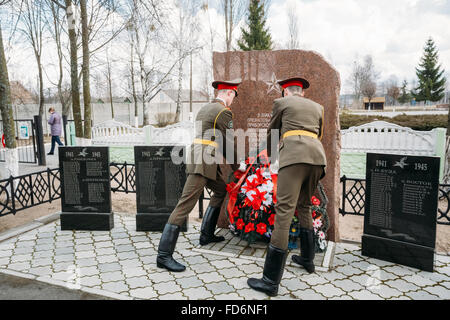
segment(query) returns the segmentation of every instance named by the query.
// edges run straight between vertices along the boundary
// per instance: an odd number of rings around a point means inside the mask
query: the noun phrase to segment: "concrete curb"
[[[11,238],[27,232],[45,225],[55,221],[59,219],[60,215],[60,211],[56,213],[52,214],[36,219],[31,222],[24,225],[13,228],[4,232],[0,233],[0,242],[7,240]]]
[[[41,276],[36,276],[31,274],[5,269],[0,268],[0,273],[27,279],[33,280],[44,283],[60,287],[63,287],[70,290],[74,290],[92,294],[109,298],[117,300],[133,300],[133,298],[126,295],[122,295],[100,289],[93,288],[82,286],[78,286],[73,289],[67,286],[68,283],[61,280],[55,279],[49,277]]]

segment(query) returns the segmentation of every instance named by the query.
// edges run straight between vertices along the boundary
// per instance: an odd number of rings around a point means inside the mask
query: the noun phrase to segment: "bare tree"
[[[66,10],[70,47],[70,52],[72,99],[73,114],[75,122],[76,137],[80,139],[91,139],[91,120],[92,116],[90,90],[90,59],[94,54],[102,49],[118,35],[123,29],[124,25],[119,25],[116,29],[112,30],[107,27],[109,22],[113,19],[117,11],[117,7],[114,0],[91,0],[88,7],[87,0],[79,0],[81,20],[82,57],[83,61],[82,63],[81,74],[83,78],[84,122],[83,126],[81,114],[79,79],[80,75],[78,72],[78,45],[77,26],[78,22],[73,15],[77,4],[76,0],[64,0],[64,4],[57,0],[51,0],[57,5]],[[93,50],[89,47],[92,43]],[[86,142],[80,141],[83,145]]]
[[[85,119],[84,126],[84,133],[83,137],[86,139],[91,139],[91,105],[90,82],[90,62],[89,39],[88,16],[87,11],[86,0],[80,0],[81,19],[82,39],[82,53],[83,61],[82,65],[83,85],[84,118]]]
[[[20,16],[20,24],[19,29],[24,35],[33,50],[38,68],[39,84],[39,114],[41,117],[44,113],[44,104],[45,100],[43,78],[44,74],[41,60],[42,56],[44,40],[43,35],[45,27],[45,20],[44,16],[45,14],[44,9],[45,1],[35,0],[15,0],[14,12]]]
[[[365,95],[362,90],[363,85],[368,85],[372,82],[376,83],[376,81],[379,77],[379,73],[375,69],[374,62],[373,64],[373,59],[370,55],[366,55],[362,64],[358,58],[355,59],[351,73],[347,83],[352,87],[356,102],[361,100],[361,95]]]
[[[375,82],[370,79],[366,80],[364,80],[361,86],[361,91],[364,96],[368,98],[369,102],[369,106],[368,109],[371,110],[371,102],[375,96],[377,87]]]
[[[7,170],[2,170],[3,178],[7,178],[12,175],[17,177],[18,173],[18,152],[16,147],[15,132],[15,127],[12,104],[11,101],[11,93],[4,47],[3,42],[2,28],[0,22],[0,112],[2,117],[3,127],[3,131],[5,142],[6,152],[5,161]],[[10,2],[7,0],[0,0],[0,7]]]
[[[392,105],[395,105],[400,95],[400,88],[396,79],[392,79],[390,80],[389,80],[386,86],[387,94],[388,97],[390,98]]]
[[[70,90],[68,92],[67,87],[63,87],[64,75],[64,64],[63,64],[65,57],[63,52],[62,35],[64,30],[63,23],[64,10],[59,6],[50,0],[46,0],[47,4],[50,9],[51,14],[48,18],[47,24],[50,33],[53,37],[55,41],[57,51],[58,63],[58,82],[54,83],[51,78],[47,77],[50,82],[57,87],[58,94],[59,100],[62,106],[62,115],[69,116],[71,104],[70,101],[71,97]]]
[[[106,80],[107,84],[109,99],[110,100],[111,112],[112,119],[114,120],[115,116],[114,115],[113,94],[113,90],[112,85],[113,81],[112,70],[112,64],[109,56],[109,52],[107,52],[106,68],[105,73]]]
[[[221,0],[221,7],[223,10],[225,21],[225,37],[226,51],[230,51],[233,38],[233,33],[235,28],[239,23],[245,14],[248,1],[244,0]]]
[[[183,66],[186,57],[192,54],[200,48],[198,37],[199,31],[199,26],[198,21],[195,17],[198,10],[201,9],[200,2],[196,0],[177,0],[178,16],[178,26],[172,29],[174,30],[179,29],[173,32],[174,38],[172,45],[175,50],[177,50],[178,56],[178,88],[176,106],[177,104],[175,121],[178,122],[180,117],[182,104],[181,98],[182,94]]]
[[[299,24],[298,7],[296,3],[294,3],[294,5],[289,6],[288,9],[288,20],[289,36],[288,49],[299,49],[300,47],[300,31]]]

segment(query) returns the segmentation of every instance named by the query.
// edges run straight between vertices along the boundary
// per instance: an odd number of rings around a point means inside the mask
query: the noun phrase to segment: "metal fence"
[[[15,214],[20,211],[45,203],[51,202],[61,198],[60,179],[60,172],[58,168],[55,169],[48,169],[40,172],[14,177],[0,181],[0,217],[11,214]],[[343,215],[353,215],[364,216],[365,200],[365,180],[349,178],[343,176],[340,180],[342,184],[342,191],[341,204],[338,212]],[[111,192],[136,193],[136,177],[135,164],[131,164],[126,163],[110,163],[110,168]],[[437,215],[437,224],[446,225],[450,225],[450,184],[441,184],[439,187],[439,203]],[[211,194],[211,190],[206,188],[207,198],[203,192],[200,197],[199,202],[199,218],[203,217],[204,208],[203,201],[210,200]]]
[[[14,177],[0,181],[0,217],[16,213],[23,210],[46,203],[50,203],[61,198],[60,177],[60,171],[58,167],[54,169],[48,169],[40,172]],[[134,164],[120,163],[110,163],[111,192],[116,192],[135,193],[135,169]]]
[[[365,179],[355,179],[344,176],[341,177],[342,189],[341,205],[339,211],[343,216],[348,215],[355,215],[364,216],[365,200],[366,187],[365,183]],[[437,224],[444,225],[450,225],[450,218],[449,214],[450,208],[450,184],[439,184],[439,190],[437,220]]]
[[[17,146],[19,162],[22,163],[37,163],[37,150],[36,139],[35,124],[33,119],[21,119],[19,120],[14,120],[15,124],[15,137]],[[0,146],[0,161],[3,162],[5,161],[5,150]],[[4,122],[0,121],[0,138],[4,132],[3,127],[3,123]]]

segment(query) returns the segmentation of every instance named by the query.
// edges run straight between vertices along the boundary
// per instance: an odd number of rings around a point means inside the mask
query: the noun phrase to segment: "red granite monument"
[[[325,111],[324,120],[324,135],[322,141],[327,157],[327,175],[322,181],[328,200],[327,211],[330,221],[330,227],[328,233],[328,239],[332,241],[339,241],[338,222],[340,195],[340,153],[341,145],[338,106],[340,87],[340,75],[320,54],[312,51],[294,50],[283,50],[279,51],[255,51],[243,52],[239,51],[220,53],[214,51],[213,58],[214,79],[242,79],[242,83],[239,87],[239,96],[235,98],[231,107],[234,115],[234,129],[267,129],[271,117],[273,100],[281,97],[281,89],[276,81],[291,77],[300,76],[306,78],[312,86],[304,92],[306,97],[324,106]],[[217,225],[224,228],[228,227],[228,220],[223,209]],[[248,145],[249,150],[255,147],[257,140],[249,138]]]

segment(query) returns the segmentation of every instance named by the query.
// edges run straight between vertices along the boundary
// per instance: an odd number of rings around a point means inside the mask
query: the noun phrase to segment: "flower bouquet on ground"
[[[232,182],[227,185],[227,190],[229,194],[229,200],[227,206],[227,214],[230,224],[230,229],[234,234],[251,243],[258,241],[269,242],[274,227],[275,215],[274,205],[277,201],[276,197],[277,183],[277,173],[267,161],[267,153],[264,151],[255,158],[248,158],[233,175],[238,182]],[[326,232],[328,228],[328,220],[326,212],[326,208],[322,207],[319,199],[313,196],[312,201],[312,212],[316,242],[316,251],[322,252],[326,245]],[[297,210],[293,218],[289,234],[289,249],[294,249],[298,247],[299,228],[298,221],[298,214]]]

